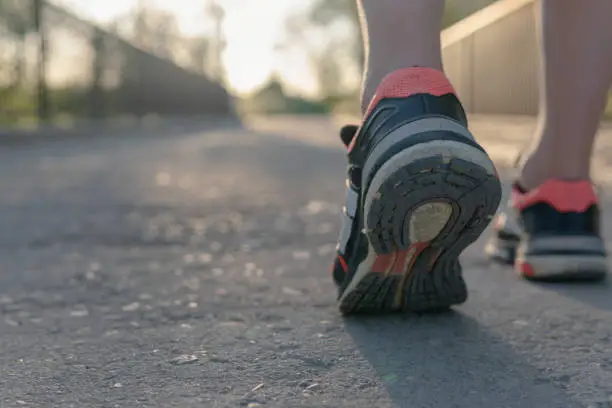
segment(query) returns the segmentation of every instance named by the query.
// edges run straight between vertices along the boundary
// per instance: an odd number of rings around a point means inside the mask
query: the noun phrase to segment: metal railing
[[[137,47],[116,35],[82,19],[70,12],[44,0],[0,0],[0,125],[33,122],[45,122],[66,119],[92,118],[99,119],[126,116],[142,117],[149,114],[166,115],[179,115],[230,114],[232,110],[230,97],[224,88],[204,75],[181,67],[169,60],[156,56]]]

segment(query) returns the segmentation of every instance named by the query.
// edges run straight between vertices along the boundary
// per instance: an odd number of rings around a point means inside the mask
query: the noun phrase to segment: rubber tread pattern
[[[369,214],[364,214],[367,236],[377,255],[408,249],[410,245],[408,224],[413,210],[428,202],[446,202],[452,205],[453,209],[450,219],[440,233],[417,258],[405,281],[398,275],[385,275],[372,272],[362,279],[340,305],[342,313],[367,312],[387,312],[391,311],[418,312],[446,309],[453,305],[463,303],[467,298],[467,291],[458,259],[461,252],[478,238],[490,222],[498,207],[501,199],[501,187],[499,179],[474,163],[456,158],[450,159],[437,155],[415,161],[395,171],[380,186],[370,207]],[[402,291],[402,300],[400,308],[394,303],[398,291]]]

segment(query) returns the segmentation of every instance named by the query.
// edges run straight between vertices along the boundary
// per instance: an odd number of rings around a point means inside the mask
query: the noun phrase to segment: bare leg
[[[437,310],[464,302],[468,296],[458,257],[486,228],[497,209],[501,196],[501,185],[494,166],[487,154],[478,147],[466,127],[466,119],[454,89],[442,71],[440,31],[444,0],[358,0],[366,41],[367,66],[362,101],[364,126],[346,126],[340,136],[347,146],[348,160],[346,203],[342,212],[343,223],[333,268],[334,279],[339,288],[339,308],[344,313],[375,311],[414,311]]]
[[[500,216],[495,223],[494,234],[487,248],[487,253],[495,259],[513,263],[517,274],[531,280],[558,281],[594,281],[604,279],[608,272],[605,243],[600,234],[598,200],[590,180],[591,153],[612,78],[612,24],[612,2],[608,0],[592,0],[580,2],[573,0],[541,0],[541,23],[540,31],[543,59],[540,87],[541,102],[538,126],[532,146],[521,159],[518,183],[522,189],[514,188],[511,201],[514,210]]]
[[[359,0],[359,5],[365,41],[366,55],[366,74],[364,80],[362,98],[362,108],[364,112],[372,97],[377,87],[386,75],[398,69],[414,66],[442,69],[442,64],[440,48],[440,35],[441,23],[444,7],[444,0]]]
[[[523,157],[521,183],[524,188],[533,188],[550,178],[571,180],[588,179],[590,171],[590,158],[595,137],[605,105],[612,77],[612,0],[589,0],[587,7],[584,2],[573,0],[542,0],[541,41],[543,48],[544,60],[541,85],[541,108],[538,128],[533,146]]]

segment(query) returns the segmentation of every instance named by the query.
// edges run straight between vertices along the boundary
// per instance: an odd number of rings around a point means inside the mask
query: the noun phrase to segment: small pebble
[[[314,383],[305,388],[305,391],[313,391],[321,387],[320,386],[318,383]]]
[[[293,258],[296,260],[308,260],[312,257],[311,256],[310,252],[306,251],[294,251],[293,254]]]
[[[10,326],[15,327],[19,326],[19,323],[9,318],[6,318],[5,321],[6,324]]]
[[[193,354],[184,354],[186,355],[181,355],[171,360],[170,361],[171,364],[178,365],[185,365],[195,363],[200,359],[195,355]]]
[[[140,306],[139,302],[136,302],[129,304],[122,307],[122,310],[128,312],[132,312],[137,311],[140,307]]]
[[[200,263],[205,264],[211,263],[213,258],[211,254],[207,253],[203,253],[198,256]]]
[[[263,388],[264,387],[264,383],[260,383],[251,390],[253,392],[255,392]]]
[[[301,292],[298,290],[288,287],[283,287],[282,292],[285,294],[293,296],[297,296],[301,295]]]
[[[70,313],[70,316],[75,317],[85,317],[89,315],[89,313],[87,309],[83,308],[81,309],[72,310]]]
[[[10,297],[3,295],[1,296],[0,297],[0,304],[10,304],[14,302],[14,300]]]

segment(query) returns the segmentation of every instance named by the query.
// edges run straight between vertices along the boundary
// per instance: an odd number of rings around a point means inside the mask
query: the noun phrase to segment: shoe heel
[[[394,155],[375,174],[368,188],[364,203],[364,222],[370,245],[379,257],[396,252],[409,251],[416,246],[421,249],[415,258],[405,265],[396,295],[396,306],[408,311],[418,311],[444,308],[463,302],[467,299],[467,292],[458,260],[460,253],[477,239],[493,218],[501,199],[501,186],[492,163],[486,154],[479,149],[456,141],[440,140],[413,146]]]

